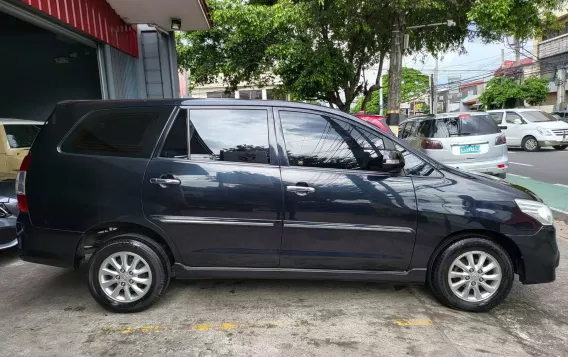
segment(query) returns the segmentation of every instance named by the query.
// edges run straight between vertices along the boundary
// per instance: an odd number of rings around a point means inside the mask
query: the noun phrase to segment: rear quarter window
[[[155,146],[159,134],[156,129],[160,115],[160,109],[153,111],[151,107],[145,110],[128,110],[122,109],[97,111],[81,121],[73,130],[61,146],[62,151],[70,153],[140,158],[149,158]]]

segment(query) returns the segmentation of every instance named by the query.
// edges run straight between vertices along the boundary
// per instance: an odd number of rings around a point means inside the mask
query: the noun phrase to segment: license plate
[[[479,153],[480,151],[480,145],[463,145],[465,146],[460,146],[460,154],[466,154],[475,153]]]

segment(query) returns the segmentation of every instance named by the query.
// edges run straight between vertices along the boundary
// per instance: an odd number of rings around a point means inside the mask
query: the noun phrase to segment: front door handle
[[[150,183],[154,184],[158,184],[160,187],[165,188],[169,185],[180,185],[181,183],[182,182],[178,179],[172,178],[151,178],[150,181]]]
[[[287,186],[286,188],[288,192],[293,192],[300,196],[304,196],[308,194],[308,193],[312,193],[315,192],[315,188],[303,186]]]

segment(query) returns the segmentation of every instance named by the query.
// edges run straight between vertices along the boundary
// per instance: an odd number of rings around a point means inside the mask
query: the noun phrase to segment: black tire
[[[502,179],[506,179],[507,174],[505,173],[500,173],[502,174],[498,174],[495,176]]]
[[[556,150],[565,150],[568,146],[568,145],[556,145],[558,146],[554,146],[552,147]]]
[[[88,285],[91,293],[95,300],[102,306],[112,312],[125,313],[139,312],[145,310],[156,302],[166,290],[169,283],[171,267],[167,255],[161,247],[150,239],[140,234],[124,233],[120,233],[112,238],[104,242],[93,255],[90,260]],[[104,261],[114,253],[127,252],[137,254],[147,262],[151,273],[152,279],[148,291],[138,300],[130,302],[121,302],[111,299],[103,290],[99,282],[98,275],[99,270]]]
[[[532,136],[526,136],[522,141],[521,146],[524,151],[531,152],[535,152],[540,150],[540,146],[537,140]],[[531,146],[527,147],[527,144],[532,142],[534,140],[535,143],[536,141],[536,146]]]
[[[473,312],[485,312],[490,310],[501,303],[507,296],[511,290],[514,278],[514,271],[511,259],[505,250],[499,245],[485,237],[477,235],[473,236],[469,235],[462,239],[448,246],[437,258],[432,268],[430,286],[438,299],[445,305],[451,308],[456,309]],[[501,282],[495,293],[484,300],[477,302],[461,300],[451,289],[448,279],[449,271],[454,260],[468,251],[481,251],[489,254],[500,264],[502,276]]]

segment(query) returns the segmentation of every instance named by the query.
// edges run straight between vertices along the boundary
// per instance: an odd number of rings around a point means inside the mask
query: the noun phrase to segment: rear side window
[[[159,115],[158,111],[154,112],[135,112],[127,110],[105,110],[97,112],[84,120],[77,126],[61,146],[64,152],[110,156],[142,158],[149,158],[154,148],[157,139],[152,126],[157,122]]]
[[[197,160],[224,161],[260,164],[270,164],[268,122],[268,115],[266,110],[248,109],[198,109],[189,111],[190,160]]]
[[[34,125],[21,125],[5,124],[4,127],[6,135],[10,148],[26,148],[31,147],[32,144],[40,130],[40,126]]]

